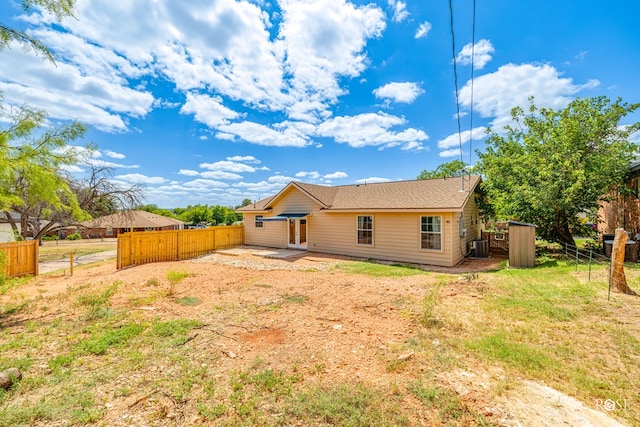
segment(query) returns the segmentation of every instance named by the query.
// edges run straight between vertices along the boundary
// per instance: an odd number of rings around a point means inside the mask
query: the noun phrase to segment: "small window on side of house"
[[[357,218],[357,244],[360,245],[373,246],[373,216],[369,215],[358,215]]]
[[[255,218],[255,225],[254,223],[255,228],[263,228],[264,224],[263,220],[262,222],[263,215],[256,215]]]

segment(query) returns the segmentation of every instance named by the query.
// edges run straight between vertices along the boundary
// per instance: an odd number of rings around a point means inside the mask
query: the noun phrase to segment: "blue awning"
[[[282,213],[275,216],[258,218],[257,221],[267,222],[276,221],[287,221],[291,218],[301,218],[309,215],[309,213]]]

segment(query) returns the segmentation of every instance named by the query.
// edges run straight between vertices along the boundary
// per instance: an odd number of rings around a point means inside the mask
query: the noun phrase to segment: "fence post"
[[[613,255],[613,253],[610,259],[609,274],[609,278],[608,283],[609,281],[608,292],[608,301],[610,301],[611,289],[612,273]]]
[[[180,260],[180,235],[178,230],[175,230],[176,246],[176,254],[175,259],[176,261]]]
[[[588,279],[589,283],[591,280],[591,273],[592,255],[593,251],[594,250],[590,249],[589,254],[589,264]]]

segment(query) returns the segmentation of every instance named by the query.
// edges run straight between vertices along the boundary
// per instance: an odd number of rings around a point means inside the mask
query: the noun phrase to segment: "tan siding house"
[[[244,216],[245,244],[283,248],[292,248],[373,259],[444,266],[453,266],[460,262],[468,252],[469,242],[479,237],[482,226],[474,195],[480,180],[478,176],[464,177],[464,185],[461,178],[403,181],[330,187],[292,181],[278,194],[238,209]]]

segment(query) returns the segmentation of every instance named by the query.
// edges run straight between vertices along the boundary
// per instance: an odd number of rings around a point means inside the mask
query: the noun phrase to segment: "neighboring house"
[[[245,244],[281,248],[292,248],[373,259],[445,266],[453,266],[462,260],[468,251],[469,242],[479,237],[482,224],[474,195],[480,179],[476,176],[461,178],[404,181],[340,186],[326,186],[292,182],[275,195],[236,210],[244,216]]]
[[[117,237],[118,234],[133,231],[144,231],[177,230],[183,228],[184,222],[171,218],[144,211],[131,210],[101,217],[81,223],[78,231],[80,232],[83,238]]]
[[[630,167],[628,176],[625,182],[627,189],[626,194],[622,194],[618,192],[610,194],[608,202],[603,202],[599,210],[599,216],[598,231],[603,234],[615,234],[615,228],[623,228],[628,232],[630,237],[635,238],[640,231],[640,161],[635,161]]]
[[[15,238],[13,230],[10,224],[8,223],[4,223],[0,222],[0,243],[14,242]]]
[[[12,211],[5,211],[0,213],[0,242],[7,241],[15,241],[14,231],[11,223],[15,224],[16,228],[15,233],[22,234],[22,219],[19,213]],[[34,234],[34,228],[39,224],[40,230],[51,222],[34,217],[29,217],[27,221],[27,230],[24,236],[26,238],[32,238]],[[6,234],[11,232],[11,238]]]

